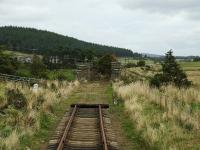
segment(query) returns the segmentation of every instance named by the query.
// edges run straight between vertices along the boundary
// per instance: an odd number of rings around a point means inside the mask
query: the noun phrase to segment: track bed
[[[55,134],[49,142],[49,144],[48,149],[55,150],[59,149],[72,150],[119,150],[118,145],[116,141],[114,133],[112,131],[110,117],[109,119],[108,105],[98,104],[91,105],[85,104],[72,104],[71,107],[70,111],[64,116],[57,129]]]

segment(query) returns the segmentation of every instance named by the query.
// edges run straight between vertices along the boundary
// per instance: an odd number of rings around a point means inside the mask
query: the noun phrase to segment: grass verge
[[[122,102],[117,105],[114,105],[112,101],[112,96],[113,90],[111,85],[110,84],[107,88],[106,92],[108,96],[109,100],[110,108],[110,113],[112,114],[115,121],[119,122],[120,126],[121,129],[119,129],[122,133],[120,134],[124,134],[121,136],[126,138],[124,143],[120,143],[120,146],[126,148],[126,150],[138,149],[143,150],[147,149],[150,150],[149,147],[142,137],[140,135],[141,133],[135,130],[135,125],[133,121],[131,119],[129,115],[125,110],[124,104]]]
[[[54,113],[52,114],[44,114],[40,115],[42,116],[40,120],[41,128],[39,131],[34,134],[34,136],[24,136],[21,138],[20,139],[20,149],[23,150],[27,149],[28,148],[32,150],[45,149],[49,140],[49,139],[54,132],[55,129],[59,122],[60,121],[67,110],[66,108],[68,108],[70,104],[77,101],[76,97],[74,97],[74,93],[76,92],[73,92],[66,100],[62,101],[61,100],[59,104],[53,106],[53,109]]]

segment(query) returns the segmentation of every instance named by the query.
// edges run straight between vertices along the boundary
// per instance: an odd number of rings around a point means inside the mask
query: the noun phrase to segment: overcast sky
[[[176,55],[200,55],[200,0],[0,0],[0,26],[12,25],[39,28],[70,36],[86,41],[121,47],[130,49],[136,52],[141,52],[157,54],[164,54],[168,49],[173,49]]]

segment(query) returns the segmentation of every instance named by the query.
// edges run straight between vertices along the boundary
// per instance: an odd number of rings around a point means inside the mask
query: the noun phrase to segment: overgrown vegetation
[[[199,105],[199,89],[192,88],[186,89],[180,89],[173,86],[162,87],[162,93],[159,89],[150,87],[147,83],[141,82],[137,82],[127,85],[120,83],[114,84],[114,89],[120,99],[124,100],[124,102],[126,111],[129,113],[134,123],[136,123],[136,129],[153,149],[194,149],[199,147],[199,144],[194,144],[194,139],[198,139],[200,137],[199,128],[199,109],[195,106]],[[186,144],[189,142],[191,144]]]
[[[141,67],[145,66],[146,62],[145,64],[145,60],[139,60],[137,63],[138,68],[139,67]]]
[[[73,82],[69,82],[63,81],[62,83],[58,81],[49,81],[45,83],[44,87],[40,87],[38,90],[30,88],[26,86],[19,83],[5,82],[0,84],[1,87],[0,92],[0,105],[1,109],[0,114],[0,149],[9,149],[7,150],[15,149],[24,145],[29,146],[31,145],[26,145],[29,140],[35,136],[45,135],[39,132],[43,131],[47,132],[49,130],[43,130],[48,128],[52,121],[55,121],[54,116],[57,104],[66,100],[66,98],[79,84],[77,81]]]

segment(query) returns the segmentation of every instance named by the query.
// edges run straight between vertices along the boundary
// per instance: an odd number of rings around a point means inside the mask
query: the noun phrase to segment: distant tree
[[[102,74],[108,76],[106,77],[110,77],[111,73],[111,63],[117,61],[116,57],[113,55],[108,54],[104,56],[99,59],[98,64],[98,72],[100,72]]]
[[[193,61],[196,62],[200,61],[200,57],[198,56],[194,58]]]
[[[142,58],[142,54],[137,53],[133,53],[132,56],[134,58]]]
[[[144,64],[146,64],[144,60],[139,60],[137,63],[138,68],[139,67],[142,67],[146,65]]]
[[[15,61],[10,55],[4,54],[0,51],[0,73],[11,74],[15,74],[18,67],[18,63],[16,59]]]
[[[174,84],[178,87],[186,87],[190,85],[191,85],[191,80],[190,82],[187,78],[187,75],[185,73],[180,67],[180,66],[176,61],[175,56],[174,58],[173,53],[171,49],[168,53],[167,51],[163,64],[162,62],[162,73],[157,74],[152,78],[150,83],[154,86],[159,87],[164,84],[165,85],[170,83]]]
[[[87,61],[92,61],[94,59],[95,55],[95,54],[94,50],[88,49],[90,50],[86,50],[86,58],[89,60]]]
[[[46,66],[42,61],[39,56],[35,55],[33,57],[33,61],[31,65],[31,72],[34,76],[39,77],[46,77]]]
[[[134,54],[131,50],[120,48],[108,46],[97,44],[85,42],[77,39],[66,36],[65,36],[51,32],[45,31],[29,28],[8,26],[4,27],[0,27],[0,44],[10,48],[10,49],[14,50],[18,50],[26,52],[32,52],[33,49],[37,49],[37,54],[50,54],[51,56],[56,54],[65,52],[66,55],[66,53],[71,57],[72,57],[76,56],[76,52],[80,53],[75,49],[79,49],[82,51],[88,54],[83,54],[87,57],[88,60],[92,59],[91,55],[87,55],[93,53],[94,51],[95,56],[105,55],[105,53],[113,54],[113,53],[117,55],[122,57],[127,56],[125,57],[130,57]],[[91,51],[88,53],[88,50],[93,50]],[[138,55],[140,54],[135,54]]]

